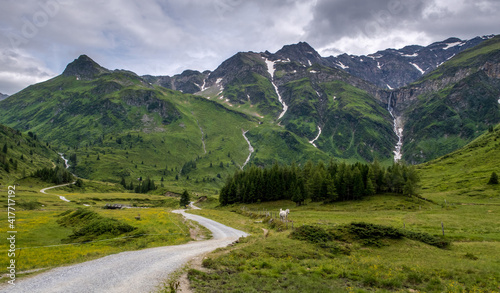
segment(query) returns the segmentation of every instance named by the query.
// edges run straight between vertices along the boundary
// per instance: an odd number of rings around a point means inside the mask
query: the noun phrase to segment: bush
[[[56,222],[65,227],[74,227],[74,233],[62,241],[65,243],[74,242],[85,242],[94,240],[103,235],[114,237],[136,230],[137,228],[130,225],[111,218],[103,217],[96,213],[86,209],[79,208],[75,211],[67,211],[59,215],[61,218]]]
[[[15,204],[20,208],[26,210],[34,210],[42,206],[43,205],[39,202],[35,201],[31,201],[25,202],[19,201]]]
[[[289,235],[293,239],[302,240],[314,243],[318,243],[325,242],[333,240],[332,235],[322,228],[317,226],[306,225],[299,227]]]
[[[492,172],[492,173],[488,182],[488,184],[499,184],[498,178],[498,174],[497,176],[496,172]]]
[[[398,239],[407,238],[413,240],[422,242],[440,248],[448,248],[451,243],[451,241],[441,237],[431,235],[426,233],[414,232],[408,231],[387,226],[360,222],[358,223],[353,223],[341,226],[327,231],[321,227],[305,225],[298,228],[290,234],[290,238],[316,243],[326,243],[333,240],[343,241],[344,242],[359,241],[362,245],[379,247],[383,246],[382,239]],[[327,248],[324,244],[322,247]]]
[[[401,230],[391,227],[360,222],[358,223],[352,223],[348,225],[348,229],[351,234],[354,235],[360,239],[379,239],[383,238],[394,239],[402,239],[405,235]]]

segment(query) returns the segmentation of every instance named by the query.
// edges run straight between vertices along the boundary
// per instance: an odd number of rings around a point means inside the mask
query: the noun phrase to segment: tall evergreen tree
[[[365,187],[364,186],[362,175],[358,167],[355,167],[354,171],[353,169],[353,198],[356,199],[361,199],[364,194]]]
[[[492,172],[492,173],[488,182],[488,184],[499,184],[498,175],[497,176],[496,172]]]
[[[183,207],[187,207],[189,205],[190,201],[190,196],[186,189],[185,189],[180,198],[180,206]]]

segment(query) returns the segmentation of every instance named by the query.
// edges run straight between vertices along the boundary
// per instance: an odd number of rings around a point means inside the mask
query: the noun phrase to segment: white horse
[[[286,219],[287,219],[287,217],[290,211],[288,210],[290,209],[282,210],[280,207],[280,212],[279,214],[280,218],[282,221]]]

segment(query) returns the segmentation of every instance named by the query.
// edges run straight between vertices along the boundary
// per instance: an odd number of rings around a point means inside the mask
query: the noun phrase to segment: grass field
[[[297,208],[293,202],[284,201],[250,205],[245,205],[245,209],[257,212],[268,211],[276,212],[281,208],[290,208],[289,220],[294,222],[294,229],[303,225],[312,225],[327,229],[335,229],[352,222],[364,222],[384,225],[415,232],[421,232],[438,236],[442,234],[441,221],[444,225],[445,239],[453,240],[449,249],[442,249],[409,239],[398,240],[384,239],[379,246],[370,246],[358,241],[347,242],[333,241],[319,245],[290,238],[291,222],[283,233],[271,228],[267,223],[260,223],[261,219],[234,213],[244,207],[239,205],[222,208],[200,210],[192,212],[247,231],[253,234],[236,246],[216,251],[204,261],[204,270],[189,270],[190,282],[197,292],[215,291],[220,292],[418,292],[495,292],[500,290],[500,260],[497,255],[500,250],[500,229],[497,224],[500,211],[500,206],[488,204],[488,198],[475,205],[437,204],[422,200],[393,195],[377,195],[355,202],[346,202],[328,205],[313,202]],[[262,229],[271,230],[266,238]]]
[[[39,269],[44,269],[86,261],[119,252],[161,246],[181,244],[190,241],[190,228],[195,224],[185,221],[180,215],[169,212],[178,207],[179,203],[178,198],[157,195],[124,193],[116,192],[117,187],[110,184],[86,183],[89,193],[76,193],[69,188],[58,188],[49,190],[49,194],[43,194],[38,191],[46,184],[35,181],[23,181],[16,188],[15,230],[16,234],[16,269],[18,273],[17,278],[24,276],[23,272]],[[62,213],[80,208],[84,208],[96,213],[105,219],[115,219],[122,223],[134,226],[134,231],[116,236],[105,234],[95,237],[91,235],[92,241],[88,242],[74,241],[68,241],[69,237],[80,227],[66,227],[58,223]],[[119,203],[139,207],[117,210],[101,209],[107,203]],[[7,264],[9,260],[7,253],[0,254],[0,263]],[[6,203],[7,191],[1,186],[0,193],[2,201]],[[8,250],[8,241],[1,241],[0,248],[3,252]],[[0,225],[3,231],[12,230],[7,227],[8,223],[6,219]],[[59,195],[64,196],[72,202],[66,202],[59,199]],[[140,213],[140,220],[135,219]],[[92,205],[87,207],[82,204]]]

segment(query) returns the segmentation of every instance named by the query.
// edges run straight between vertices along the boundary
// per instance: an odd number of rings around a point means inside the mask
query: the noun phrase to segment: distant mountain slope
[[[495,199],[499,202],[500,185],[487,185],[489,179],[493,171],[500,175],[500,124],[486,132],[462,148],[437,159],[418,166],[422,180],[422,191],[424,195],[436,199],[450,198],[454,201],[462,201],[467,202],[471,200],[490,198]]]
[[[264,152],[252,155],[262,163],[271,163],[275,158],[286,163],[292,160],[303,161],[309,159],[302,154],[311,152],[324,159],[328,158],[325,154],[317,150],[305,140],[272,123],[259,124],[259,119],[208,99],[153,85],[132,72],[121,70],[109,70],[101,67],[87,56],[83,55],[67,66],[63,74],[45,82],[30,86],[8,99],[0,102],[0,121],[23,131],[35,131],[43,138],[64,151],[66,157],[72,157],[71,170],[81,177],[118,182],[122,176],[128,180],[148,177],[170,181],[182,180],[202,185],[221,182],[225,176],[244,166],[250,154],[249,146],[243,134],[248,130],[248,137],[258,137],[261,129],[266,129],[267,147],[276,148],[270,141],[280,143],[276,138],[284,133],[291,139],[284,144],[296,147],[282,150],[277,155]],[[259,152],[261,146],[254,144],[255,153]],[[257,125],[260,129],[254,134]]]
[[[10,96],[5,94],[0,93],[0,101],[5,99]]]
[[[176,90],[180,91],[184,93],[190,93],[192,94],[203,90],[204,85],[203,83],[206,78],[210,73],[210,71],[206,71],[202,73],[198,71],[192,70],[186,70],[180,74],[175,75],[171,77],[169,76],[154,76],[148,75],[142,76],[143,79],[150,83],[154,85],[158,85],[169,89]]]
[[[500,122],[500,105],[499,101],[500,93],[500,35],[457,55],[416,82],[406,87],[398,89],[388,94],[392,96],[396,112],[404,122],[404,128],[403,157],[408,161],[414,163],[424,162],[443,155],[465,145],[489,127]]]
[[[23,134],[19,131],[0,124],[0,180],[3,184],[10,183],[24,176],[28,176],[37,169],[45,167],[53,167],[53,162],[62,162],[59,158],[58,154],[46,143],[42,143],[35,134],[29,131],[29,135]]]
[[[248,164],[268,165],[274,162],[286,163],[335,158],[354,162],[378,160],[388,164],[392,162],[402,141],[402,158],[414,164],[431,160],[465,145],[489,127],[500,122],[498,98],[500,94],[500,36],[462,41],[454,38],[425,47],[411,46],[398,50],[389,49],[363,58],[352,58],[352,75],[341,59],[323,58],[307,43],[287,45],[276,52],[240,52],[225,61],[213,71],[200,72],[189,70],[174,76],[140,76],[130,71],[105,69],[84,54],[69,64],[61,75],[45,82],[30,86],[0,103],[0,122],[22,131],[32,131],[73,157],[72,171],[82,177],[119,182],[122,176],[128,180],[144,177],[161,178],[173,182],[184,180],[184,184],[219,185],[225,176]],[[400,83],[404,84],[416,78],[410,69],[417,70],[420,78],[409,85],[393,90],[381,88],[379,82],[402,75]],[[377,71],[379,67],[389,69],[393,77]],[[371,78],[362,75],[369,67],[374,70]],[[417,68],[429,64],[423,75]],[[432,72],[437,61],[444,62]],[[408,78],[403,76],[405,72],[411,73]]]
[[[405,86],[419,79],[423,75],[432,71],[457,54],[465,50],[473,47],[494,36],[483,36],[474,38],[470,40],[463,40],[456,38],[450,38],[440,42],[436,42],[425,47],[416,45],[407,46],[401,49],[388,49],[364,56],[359,56],[343,54],[335,57],[331,56],[325,58],[326,62],[329,66],[340,68],[353,75],[368,81],[382,88],[393,89]]]

